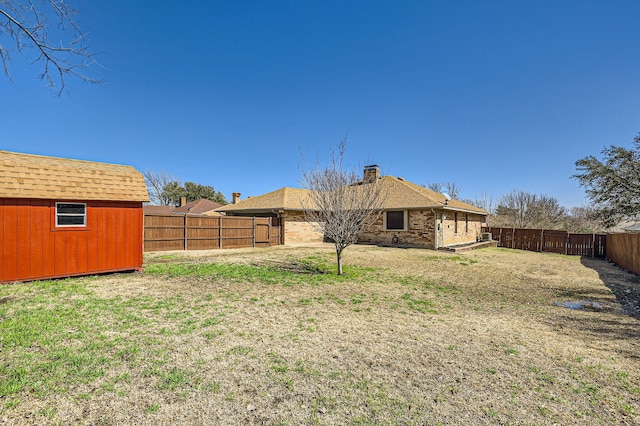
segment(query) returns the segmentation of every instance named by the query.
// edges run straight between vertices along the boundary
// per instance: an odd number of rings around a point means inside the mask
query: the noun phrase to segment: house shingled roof
[[[386,192],[387,196],[385,204],[385,209],[407,209],[442,208],[446,210],[461,211],[485,215],[489,214],[485,210],[456,199],[451,199],[447,201],[444,195],[435,191],[400,178],[389,176],[382,177],[384,187],[383,192]]]
[[[0,198],[19,198],[42,199],[77,200],[132,201],[149,201],[144,178],[135,168],[128,166],[11,152],[0,150]]]
[[[251,197],[241,200],[234,204],[228,204],[216,210],[221,212],[228,211],[262,211],[295,210],[302,210],[303,203],[308,203],[310,198],[308,189],[284,187],[279,189],[259,196]]]
[[[386,194],[384,209],[427,209],[434,208],[473,213],[483,215],[489,214],[485,210],[461,201],[453,199],[447,201],[444,195],[429,189],[402,179],[390,176],[379,177],[383,185],[383,194]],[[266,194],[242,200],[235,204],[229,204],[216,210],[218,211],[245,212],[257,212],[285,210],[302,210],[302,205],[310,200],[309,190],[285,187]]]

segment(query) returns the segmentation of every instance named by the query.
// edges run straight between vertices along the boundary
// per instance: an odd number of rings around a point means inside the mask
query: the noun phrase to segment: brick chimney
[[[378,165],[376,164],[372,164],[374,165],[368,165],[364,167],[364,182],[366,183],[370,183],[376,181],[379,177],[380,179],[380,170]]]
[[[236,204],[239,200],[241,195],[241,193],[237,192],[233,192],[232,195],[232,204]]]
[[[181,197],[180,200],[180,206],[178,207],[181,207],[185,205],[186,205],[187,201],[187,198],[185,197]]]

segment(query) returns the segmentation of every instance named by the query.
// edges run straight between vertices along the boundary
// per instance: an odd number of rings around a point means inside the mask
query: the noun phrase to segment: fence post
[[[539,251],[542,252],[544,251],[544,229],[541,229],[540,249]]]
[[[256,218],[254,215],[252,222],[253,226],[252,233],[252,247],[255,247],[256,239]]]
[[[223,247],[222,238],[222,230],[223,216],[219,216],[218,218],[219,224],[218,228],[219,232],[219,247],[220,251]]]
[[[186,251],[188,247],[187,238],[187,215],[185,212],[184,219],[184,226],[183,230],[184,234],[184,250]]]
[[[268,239],[269,247],[271,247],[271,237],[272,223],[272,219],[270,216],[268,219]]]
[[[516,231],[515,227],[513,228],[512,229],[512,240],[511,247],[512,249],[515,248],[515,229]]]

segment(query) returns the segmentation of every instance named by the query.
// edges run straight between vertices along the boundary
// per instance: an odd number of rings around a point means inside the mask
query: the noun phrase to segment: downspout
[[[444,222],[446,218],[446,217],[444,209],[441,216],[441,231],[442,243],[442,247],[444,247],[446,246],[445,241],[445,233]]]
[[[438,247],[438,219],[436,214],[433,208],[431,208],[431,211],[433,215],[434,219],[434,247],[437,251]]]

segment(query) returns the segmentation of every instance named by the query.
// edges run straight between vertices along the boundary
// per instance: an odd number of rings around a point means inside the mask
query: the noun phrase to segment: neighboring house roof
[[[284,187],[277,190],[259,196],[251,197],[241,200],[234,204],[228,204],[216,210],[220,212],[231,211],[256,212],[267,212],[283,210],[302,210],[302,206],[307,204],[310,200],[309,190],[297,188]]]
[[[637,233],[635,232],[640,232],[640,222],[636,222],[629,225],[621,227],[626,232],[632,232]]]
[[[205,214],[212,211],[222,207],[222,204],[217,203],[207,199],[200,199],[185,204],[179,207],[173,208],[171,212],[177,214]]]
[[[0,198],[14,198],[80,200],[131,201],[148,201],[146,186],[143,176],[131,166],[119,165],[35,155],[18,153],[0,150]]]
[[[455,199],[447,201],[444,195],[400,178],[389,176],[384,176],[379,178],[383,186],[382,194],[386,194],[384,209],[429,209],[433,208],[474,213],[482,215],[489,214],[484,210]],[[242,200],[234,204],[229,204],[218,209],[218,211],[237,212],[263,212],[283,210],[302,210],[302,205],[309,205],[310,199],[309,190],[285,187],[263,195]]]
[[[144,205],[143,208],[143,212],[146,214],[171,214],[173,210],[173,206],[164,206],[148,205]]]

